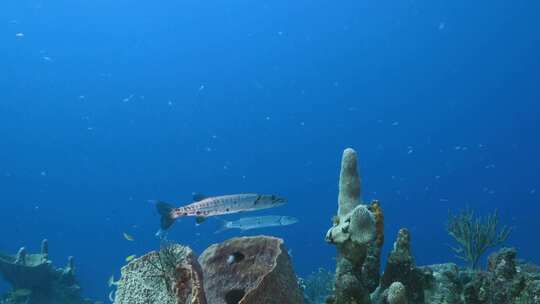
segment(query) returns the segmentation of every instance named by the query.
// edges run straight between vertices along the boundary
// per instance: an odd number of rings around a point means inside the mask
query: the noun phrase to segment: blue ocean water
[[[537,241],[540,188],[539,135],[540,3],[535,1],[288,1],[245,1],[5,0],[0,5],[0,152],[0,251],[14,253],[22,246],[37,251],[43,237],[49,240],[52,261],[61,266],[70,254],[75,256],[78,276],[86,296],[104,300],[109,290],[106,282],[111,273],[117,276],[126,256],[157,249],[158,216],[148,200],[159,199],[181,204],[190,202],[193,191],[212,195],[247,192],[276,193],[288,197],[289,205],[257,214],[287,214],[301,219],[295,226],[257,230],[245,234],[236,231],[214,234],[220,221],[212,219],[198,227],[189,219],[177,222],[168,237],[201,252],[209,245],[237,235],[269,234],[284,238],[291,251],[297,274],[304,275],[320,267],[333,268],[335,249],[323,241],[337,207],[337,185],[341,151],[353,146],[359,154],[364,200],[379,199],[385,212],[386,253],[400,227],[410,228],[417,264],[457,261],[447,246],[452,243],[444,228],[448,213],[469,206],[482,215],[499,208],[501,221],[515,229],[507,243],[518,248],[520,257],[540,263],[540,246]],[[124,231],[136,237],[134,242],[125,241]],[[9,287],[0,281],[2,291]]]

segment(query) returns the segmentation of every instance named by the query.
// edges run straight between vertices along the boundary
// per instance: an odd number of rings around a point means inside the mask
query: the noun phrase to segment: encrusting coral
[[[368,245],[367,255],[362,270],[362,278],[366,288],[370,292],[374,292],[379,284],[381,263],[381,253],[384,240],[384,217],[380,202],[374,199],[368,207],[375,219],[375,240]]]
[[[375,219],[375,227],[376,231],[375,244],[378,248],[381,248],[384,242],[384,217],[383,210],[382,210],[380,202],[377,200],[373,200],[369,206],[369,210],[372,212]]]
[[[393,282],[389,287],[387,293],[387,302],[390,304],[407,304],[407,298],[406,289],[404,285],[400,282]]]

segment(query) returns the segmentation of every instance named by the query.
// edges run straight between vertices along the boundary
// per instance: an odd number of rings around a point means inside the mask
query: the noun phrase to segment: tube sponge
[[[336,260],[336,275],[333,304],[366,304],[370,303],[368,290],[362,281],[362,269],[368,249],[376,234],[375,217],[368,207],[360,203],[361,191],[360,179],[357,168],[357,153],[349,148],[344,150],[342,158],[340,175],[337,216],[333,217],[333,225],[326,234],[326,240],[337,246],[338,256]]]
[[[359,175],[357,169],[357,156],[356,151],[350,148],[348,148],[343,151],[341,166],[339,185],[338,208],[338,216],[341,217],[349,213],[359,204],[361,192],[361,184]]]
[[[329,230],[326,236],[327,241],[334,244],[342,244],[350,240],[357,245],[365,245],[374,239],[376,232],[375,218],[373,214],[366,205],[360,204],[361,188],[360,179],[357,168],[357,153],[351,147],[344,150],[342,158],[339,185],[338,208],[338,214],[335,218],[334,225]]]

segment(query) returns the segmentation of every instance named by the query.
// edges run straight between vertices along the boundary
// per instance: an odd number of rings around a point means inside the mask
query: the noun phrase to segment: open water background
[[[364,200],[379,199],[386,214],[387,253],[400,226],[412,231],[413,250],[418,264],[455,261],[444,226],[448,213],[470,205],[481,215],[499,208],[502,222],[515,228],[507,244],[518,247],[520,257],[540,263],[539,229],[540,155],[539,131],[540,1],[451,1],[429,0],[405,1],[246,1],[4,0],[0,6],[0,232],[0,251],[14,253],[21,245],[36,251],[43,237],[49,239],[52,260],[60,266],[73,254],[85,296],[105,300],[109,275],[118,273],[127,255],[140,255],[157,247],[158,217],[148,199],[163,199],[179,205],[190,201],[192,191],[214,195],[243,192],[277,193],[289,198],[289,205],[263,213],[297,216],[301,222],[293,226],[255,231],[241,235],[269,234],[285,238],[300,276],[322,267],[333,268],[334,248],[323,241],[336,209],[337,183],[341,150],[353,146],[359,153]],[[177,222],[169,237],[200,252],[209,245],[240,234],[237,230],[216,235],[217,219],[196,227],[190,219]],[[135,236],[135,243],[122,239],[123,231]],[[0,290],[9,287],[0,281]]]

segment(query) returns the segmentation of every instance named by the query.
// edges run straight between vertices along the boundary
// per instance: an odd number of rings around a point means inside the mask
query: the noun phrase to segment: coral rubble
[[[204,285],[209,304],[257,304],[261,303],[272,304],[299,304],[304,302],[296,277],[293,270],[290,258],[281,239],[263,236],[255,237],[240,237],[231,239],[219,244],[212,245],[201,254],[199,261],[203,269],[204,277]]]
[[[0,272],[6,281],[10,283],[13,289],[1,298],[0,303],[13,304],[21,303],[30,304],[52,304],[56,303],[77,304],[92,303],[87,299],[83,299],[81,295],[81,289],[78,284],[75,275],[74,258],[70,257],[67,264],[64,268],[55,268],[52,263],[48,258],[49,248],[47,240],[43,240],[41,246],[41,252],[36,254],[28,253],[24,247],[20,248],[16,255],[12,255],[0,254]]]

